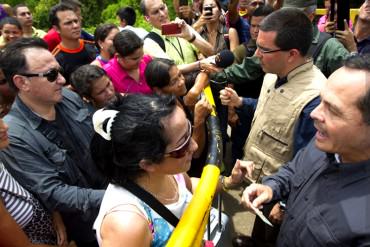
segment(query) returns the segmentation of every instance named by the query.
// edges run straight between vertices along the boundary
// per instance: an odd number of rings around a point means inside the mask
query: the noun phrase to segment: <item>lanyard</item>
[[[184,60],[184,56],[181,45],[180,44],[179,40],[176,36],[177,43],[178,41],[179,49],[167,38],[166,37],[166,41],[168,41],[173,47],[181,58],[183,62],[185,62]]]

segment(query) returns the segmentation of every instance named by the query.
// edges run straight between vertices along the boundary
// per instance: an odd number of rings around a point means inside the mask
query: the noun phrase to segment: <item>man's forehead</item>
[[[356,101],[356,99],[362,96],[368,86],[369,82],[366,82],[366,77],[370,73],[365,73],[365,71],[343,67],[333,73],[329,78],[324,88],[323,93],[327,92],[336,96],[337,97],[341,97],[347,99],[349,102],[351,98]]]
[[[61,10],[63,11],[58,11],[56,14],[59,20],[66,18],[77,18],[77,14],[72,10]]]
[[[16,10],[16,14],[19,14],[23,12],[30,12],[29,8],[26,6],[21,6],[23,7],[18,7]]]
[[[152,10],[158,8],[164,4],[162,0],[146,0],[146,6],[147,10]]]
[[[53,55],[47,49],[36,47],[31,47],[33,48],[28,48],[24,49],[23,53],[26,59],[28,69],[36,69],[41,68],[48,64],[50,64],[54,65],[54,63],[58,64],[57,63]]]

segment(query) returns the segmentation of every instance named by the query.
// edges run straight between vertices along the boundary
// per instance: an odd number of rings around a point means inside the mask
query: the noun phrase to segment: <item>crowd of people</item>
[[[214,96],[223,144],[231,143],[231,153],[222,153],[232,157],[234,166],[222,165],[216,193],[247,183],[241,198],[242,205],[253,212],[259,209],[275,225],[271,227],[256,216],[251,237],[236,241],[243,246],[370,246],[370,137],[370,2],[364,1],[354,22],[345,21],[343,30],[337,30],[335,22],[325,15],[317,24],[317,0],[213,0],[173,1],[177,17],[171,21],[165,0],[140,0],[140,10],[152,30],[145,30],[135,26],[137,12],[131,6],[124,6],[116,12],[119,25],[104,23],[96,27],[93,36],[82,28],[81,3],[77,0],[60,0],[49,12],[50,30],[42,30],[34,27],[32,12],[24,2],[13,7],[0,3],[0,246],[113,246],[164,246],[189,203],[196,188],[208,155],[207,118],[214,108],[201,91],[209,85]],[[224,51],[230,51],[235,63],[217,67]],[[153,205],[153,201],[170,215],[170,221]],[[165,33],[161,26],[172,24],[172,33]],[[231,126],[231,136],[227,131]]]

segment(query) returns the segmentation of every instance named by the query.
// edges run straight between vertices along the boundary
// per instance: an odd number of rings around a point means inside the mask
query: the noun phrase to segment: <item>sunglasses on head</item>
[[[189,120],[188,121],[188,128],[187,135],[188,135],[185,140],[180,146],[169,152],[164,155],[166,157],[171,157],[177,159],[181,158],[185,156],[189,148],[191,142],[192,132],[192,126]]]
[[[55,82],[58,77],[59,73],[62,73],[62,68],[54,68],[44,73],[26,73],[20,74],[20,75],[28,77],[46,77],[46,79],[50,82]]]

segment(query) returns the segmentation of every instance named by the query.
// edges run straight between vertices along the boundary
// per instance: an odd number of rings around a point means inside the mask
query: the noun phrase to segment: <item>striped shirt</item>
[[[31,203],[31,199],[32,195],[23,188],[8,172],[2,163],[0,161],[0,200],[2,199],[4,203],[6,208],[15,221],[23,228],[30,222],[33,216],[33,207]]]

